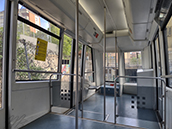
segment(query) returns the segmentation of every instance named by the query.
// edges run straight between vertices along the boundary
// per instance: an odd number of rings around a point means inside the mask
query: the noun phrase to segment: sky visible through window
[[[0,12],[3,11],[4,11],[5,0],[0,0]]]
[[[49,22],[41,17],[40,16],[40,21],[41,27],[47,30],[49,27]],[[18,9],[21,9],[26,8],[20,4],[19,3]],[[2,1],[3,0],[1,0],[1,1]]]

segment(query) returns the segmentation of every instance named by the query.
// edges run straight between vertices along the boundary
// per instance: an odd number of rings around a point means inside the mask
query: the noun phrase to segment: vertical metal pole
[[[104,122],[106,118],[106,86],[105,88],[106,84],[105,82],[106,80],[106,71],[105,67],[106,63],[106,9],[104,6],[104,40],[103,53],[103,68],[104,82],[104,114],[103,112],[104,116]]]
[[[62,66],[62,60],[63,46],[64,34],[64,30],[62,27],[60,30],[60,36],[61,38],[59,42],[59,55],[58,64],[58,68],[57,72],[61,72]],[[61,74],[60,76],[59,74],[57,79],[60,79],[61,81]]]
[[[84,46],[83,53],[83,59],[82,57],[83,61],[83,67],[82,80],[82,105],[81,118],[83,118],[83,94],[84,86],[85,72],[85,68],[86,54],[86,46]]]
[[[79,11],[78,10],[79,6],[78,8],[79,4],[79,0],[76,0],[75,13],[75,32],[76,46],[76,84],[75,99],[75,129],[78,129],[78,41],[79,37],[78,39],[79,35]]]
[[[114,83],[114,122],[116,125],[116,80]],[[117,62],[116,58],[117,54],[117,37],[115,37],[115,79],[117,76],[117,67],[116,62]]]
[[[164,86],[164,129],[166,129],[166,83]]]
[[[84,76],[83,74],[82,81],[82,97],[81,95],[82,99],[82,105],[81,103],[82,107],[81,114],[81,118],[83,118],[83,95],[84,83]]]

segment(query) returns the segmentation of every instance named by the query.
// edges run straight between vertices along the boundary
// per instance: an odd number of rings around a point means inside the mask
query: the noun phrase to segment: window
[[[2,88],[2,68],[3,54],[3,28],[4,16],[3,18],[4,14],[4,7],[5,1],[3,0],[1,0],[0,11],[0,108],[2,108],[2,91],[3,93]]]
[[[81,61],[82,49],[82,45],[80,42],[78,45],[78,74],[81,75],[81,67],[82,59]],[[76,74],[76,51],[75,53],[75,59],[74,70],[74,74]],[[76,82],[76,76],[74,76],[74,80],[72,81]],[[79,83],[81,81],[79,76],[78,81]]]
[[[125,75],[128,76],[137,76],[137,69],[138,69],[142,68],[141,53],[141,51],[138,51],[134,52],[126,52],[124,53],[125,55],[124,54],[125,58]],[[126,82],[131,83],[136,83],[137,81],[137,79],[133,78],[126,78]]]
[[[34,27],[19,20],[18,19],[17,33],[16,52],[16,67],[14,68],[21,70],[25,70],[48,71],[57,72],[59,48],[59,39],[51,35],[48,35],[45,30],[44,32]],[[16,72],[15,75],[15,79],[18,80],[38,80],[49,79],[49,74],[47,73],[34,73],[20,72]],[[47,49],[46,60],[44,61],[35,60],[35,51],[37,42],[37,38],[39,38],[47,41],[48,42]],[[36,18],[34,24],[39,24],[42,28],[46,26],[47,26],[47,30],[51,30],[52,34],[58,35],[59,33],[59,28],[56,27],[50,23],[45,20],[40,20],[44,18],[42,18],[33,13],[27,16],[32,18],[27,19],[32,22],[35,20],[32,19]],[[19,15],[24,9],[27,13],[31,11],[29,10],[24,7],[20,5],[19,6]],[[25,42],[22,41],[24,38]]]
[[[92,71],[93,73],[93,68],[92,55],[92,49],[88,46],[86,46],[85,59],[85,73],[86,71],[85,75],[85,79],[90,80],[88,81],[93,82],[94,81],[93,79],[93,75]]]
[[[19,16],[39,26],[59,36],[60,34],[60,29],[54,25],[43,18],[36,14],[32,11],[28,9],[20,4],[18,4],[18,16]],[[36,32],[37,30],[36,28],[30,27],[31,32]],[[52,39],[50,38],[50,40],[54,40]]]
[[[106,53],[106,81],[114,81],[115,77],[115,53]],[[116,57],[117,55],[116,59],[117,63],[116,61],[116,65],[118,65],[118,53],[116,53]],[[117,68],[116,74],[118,75],[118,66],[116,66]]]
[[[167,62],[168,64],[167,67],[168,65],[167,70],[167,74],[172,75],[172,17],[171,17],[166,27],[166,32],[165,36],[167,43],[166,44],[168,53],[167,54]],[[172,87],[172,79],[170,78],[169,80],[168,78],[169,86]]]
[[[70,36],[64,35],[63,47],[62,60],[62,71],[60,71],[64,74],[70,74],[71,62],[71,57],[72,43],[72,38],[68,37]],[[65,81],[69,82],[70,78],[70,76],[64,75],[63,74],[61,80],[64,81]]]

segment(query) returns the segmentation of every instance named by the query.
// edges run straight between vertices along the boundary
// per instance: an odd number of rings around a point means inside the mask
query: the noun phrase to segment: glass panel
[[[63,49],[62,60],[62,73],[65,74],[63,73],[69,74],[70,72],[71,61],[71,57],[72,43],[72,38],[68,37],[70,36],[64,35]],[[70,80],[70,76],[62,75],[62,81],[66,81],[69,82]]]
[[[86,52],[85,57],[86,55],[85,64],[85,72],[92,72],[92,66],[93,68],[92,59],[92,55],[91,48],[87,46],[86,47]],[[93,73],[87,74],[89,73],[85,74],[85,79],[89,80],[91,83],[93,80]]]
[[[2,68],[3,54],[3,29],[4,15],[4,9],[5,1],[4,0],[0,0],[0,4],[1,2],[0,7],[0,108],[2,108]]]
[[[168,71],[169,73],[168,74],[172,75],[172,17],[171,17],[166,27],[167,28],[167,32],[166,37],[167,35],[167,40],[168,54],[168,62],[169,66]],[[169,84],[171,88],[172,86],[172,79],[169,79]]]
[[[31,22],[47,30],[59,36],[60,34],[60,29],[46,20],[41,17],[25,7],[19,4],[18,5],[18,15],[25,19],[30,21]],[[30,31],[36,33],[37,31],[38,30],[32,27],[30,27]],[[50,39],[50,42],[52,42],[53,38],[52,36]]]
[[[114,81],[115,78],[115,53],[106,53],[106,81]],[[117,63],[116,61],[117,68],[117,72],[116,70],[117,73],[116,73],[118,76],[118,52],[116,55],[117,57],[116,59]]]
[[[137,76],[137,69],[138,69],[142,68],[141,53],[140,51],[135,51],[137,52],[125,52],[125,75],[128,76]],[[136,83],[137,81],[137,79],[133,78],[126,78],[126,82],[131,83]]]
[[[50,71],[57,72],[58,60],[59,41],[58,39],[53,38],[52,37],[38,30],[35,32],[33,32],[31,26],[28,25],[19,21],[18,20],[17,35],[16,56],[16,69],[31,70]],[[48,41],[47,51],[46,60],[44,61],[35,60],[35,51],[37,40],[37,38],[40,38],[44,40]],[[45,79],[49,79],[49,77],[46,73],[43,77],[41,73],[40,76],[33,74],[30,75],[29,73],[21,73],[17,72],[15,77],[17,81],[18,80],[28,80],[28,76],[31,76],[30,79],[31,80]],[[25,41],[25,43],[20,42],[23,38]],[[50,41],[51,37],[52,39],[51,42]]]
[[[81,67],[82,59],[81,61],[82,49],[82,45],[80,42],[78,45],[78,64],[79,62],[78,67],[78,72],[80,76],[81,74]],[[76,74],[76,51],[75,53],[75,59],[74,70],[74,74]],[[76,82],[76,76],[74,76],[74,80],[72,81]],[[82,80],[78,79],[79,82]]]

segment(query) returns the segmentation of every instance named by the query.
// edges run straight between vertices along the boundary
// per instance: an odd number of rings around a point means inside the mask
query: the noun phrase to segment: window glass
[[[168,69],[167,67],[168,71],[168,74],[172,75],[172,19],[171,17],[166,27],[167,28],[166,35],[167,41],[168,55],[168,60],[167,58],[168,62]],[[169,79],[169,84],[171,88],[172,86],[172,79]]]
[[[81,61],[82,49],[82,45],[80,42],[78,45],[78,74],[81,75],[81,67],[82,59]],[[75,53],[75,59],[74,70],[74,74],[76,74],[76,51]],[[76,76],[74,76],[74,80],[72,81],[76,82]],[[80,76],[78,80],[80,82],[81,81],[80,78]]]
[[[0,108],[2,108],[2,68],[3,54],[3,30],[4,16],[4,7],[5,1],[4,0],[0,0],[0,4],[1,2],[0,7]]]
[[[137,69],[143,68],[142,67],[141,52],[142,51],[138,51],[134,52],[125,52],[125,75],[128,76],[137,76]],[[137,79],[133,78],[126,78],[126,82],[131,83],[136,83],[137,81]]]
[[[60,34],[60,29],[43,18],[33,12],[20,4],[18,4],[18,15],[23,18],[30,21],[31,22],[51,32],[59,36]],[[36,33],[37,29],[36,29],[32,27],[30,27],[30,31]],[[52,40],[54,40],[53,36],[52,38],[51,36],[50,40],[52,43]]]
[[[65,74],[70,74],[71,58],[72,43],[72,38],[66,35],[64,35],[63,47],[62,60],[62,73]],[[70,76],[64,75],[62,75],[62,81],[66,81],[69,82],[70,80]]]
[[[90,80],[88,81],[93,82],[93,73],[90,72],[94,72],[93,71],[92,67],[93,69],[92,56],[92,52],[90,47],[86,46],[86,50],[85,57],[86,55],[85,60],[85,72],[88,72],[86,73],[85,74],[85,79]]]
[[[46,71],[50,71],[57,72],[58,60],[59,40],[55,38],[52,38],[52,36],[48,35],[47,34],[32,27],[22,22],[18,21],[17,31],[16,58],[16,69],[27,70],[33,70]],[[37,42],[37,38],[39,38],[48,41],[47,49],[46,60],[44,61],[35,60],[35,51]],[[41,73],[34,73],[20,72],[16,72],[15,79],[18,80],[36,80],[49,79],[49,74]],[[22,42],[23,38],[25,41],[25,43]],[[37,31],[32,31],[34,29]]]
[[[106,53],[106,81],[114,81],[115,77],[115,53]],[[116,61],[117,69],[116,73],[118,76],[118,53],[116,53],[116,57],[117,55],[116,59],[117,63]]]

